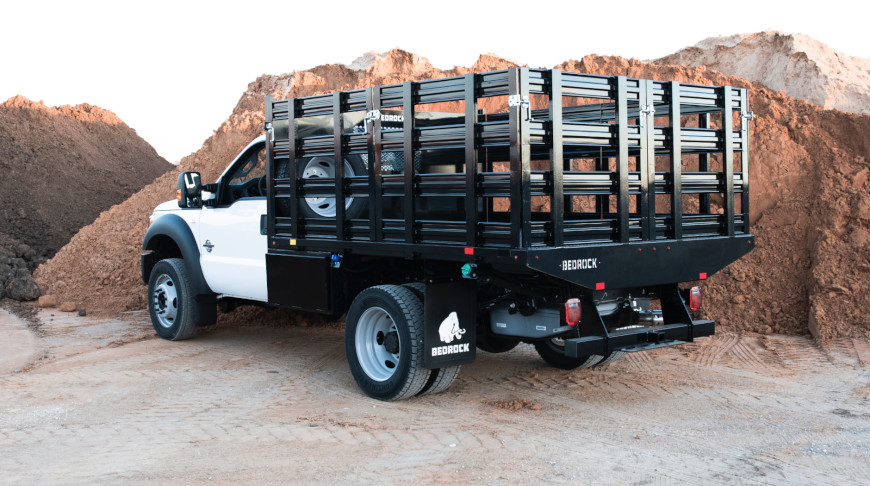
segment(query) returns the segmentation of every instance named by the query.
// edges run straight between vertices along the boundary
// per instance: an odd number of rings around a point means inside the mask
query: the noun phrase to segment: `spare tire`
[[[298,158],[297,173],[297,179],[330,178],[335,178],[335,169],[334,157],[329,156]],[[300,216],[304,218],[323,218],[334,219],[336,215],[336,203],[334,197],[317,197],[304,197],[300,202]],[[361,157],[357,155],[346,155],[344,159],[344,177],[367,175],[366,166]],[[352,219],[360,217],[367,207],[367,197],[345,197],[345,219]],[[277,198],[276,203],[278,214],[283,217],[291,217],[291,202],[289,198]],[[276,177],[280,179],[291,178],[289,160],[284,160],[277,166]]]

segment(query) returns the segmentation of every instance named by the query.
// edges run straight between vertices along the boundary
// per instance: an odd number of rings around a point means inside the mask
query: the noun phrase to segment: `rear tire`
[[[174,341],[192,338],[196,333],[198,317],[198,308],[190,284],[189,272],[183,259],[175,258],[160,260],[153,268],[149,279],[148,292],[149,311],[153,327],[159,336],[165,339]]]
[[[568,370],[582,368],[588,368],[596,365],[601,361],[603,357],[599,355],[582,356],[575,358],[569,357],[565,355],[564,341],[560,338],[553,338],[534,342],[535,349],[543,360],[552,366],[562,369]]]
[[[522,340],[496,335],[490,331],[490,318],[488,313],[482,313],[478,315],[476,342],[476,347],[484,351],[495,354],[509,351],[515,348]]]
[[[461,365],[431,370],[430,376],[427,382],[423,388],[417,395],[420,396],[439,393],[447,389],[453,382],[458,375]],[[425,298],[425,284],[421,282],[411,282],[400,285],[402,287],[408,289],[425,305],[424,296]]]
[[[424,316],[422,303],[411,290],[393,285],[383,285],[364,289],[354,300],[348,312],[345,331],[345,339],[347,359],[352,374],[359,387],[370,397],[385,401],[402,399],[417,395],[427,384],[432,373],[423,366],[423,356]]]
[[[412,282],[406,283],[400,286],[409,290],[422,302],[424,302],[425,292],[425,284],[421,282]]]
[[[598,363],[597,362],[596,367],[601,366],[608,365],[622,358],[626,353],[623,351],[612,351],[608,356]]]
[[[431,371],[430,377],[423,389],[417,394],[420,396],[440,393],[450,387],[460,372],[461,365],[457,365],[449,367],[432,370]]]

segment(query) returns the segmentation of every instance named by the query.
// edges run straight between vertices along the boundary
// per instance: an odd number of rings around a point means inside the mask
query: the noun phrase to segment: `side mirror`
[[[178,180],[177,200],[180,208],[193,208],[202,206],[202,188],[200,174],[199,172],[187,171],[180,174]]]

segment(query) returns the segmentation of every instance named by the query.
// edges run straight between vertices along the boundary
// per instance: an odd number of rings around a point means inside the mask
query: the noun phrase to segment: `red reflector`
[[[474,253],[474,248],[468,247],[464,249],[464,254],[467,255],[473,255]]]
[[[578,298],[573,298],[566,301],[565,306],[565,315],[566,323],[571,326],[576,325],[580,322],[581,318],[581,307],[580,302]]]
[[[707,277],[707,273],[705,272],[699,274],[699,279],[701,280],[705,280]]]
[[[595,289],[598,290],[604,290],[605,288],[605,283],[603,282],[597,282],[596,285]]]
[[[690,299],[689,306],[692,311],[700,310],[702,303],[702,296],[700,287],[695,286],[690,289]]]

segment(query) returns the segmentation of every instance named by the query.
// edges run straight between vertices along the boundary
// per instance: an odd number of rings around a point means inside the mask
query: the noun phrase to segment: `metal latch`
[[[508,99],[508,103],[509,107],[521,107],[526,109],[526,121],[532,121],[530,103],[529,96],[514,95],[510,95]]]
[[[374,121],[381,118],[381,114],[379,110],[372,110],[367,112],[363,120],[363,127],[354,127],[354,133],[361,134],[369,134],[369,124],[371,123],[373,128]]]
[[[650,116],[654,116],[655,112],[654,106],[652,104],[648,105],[642,105],[639,112],[641,116],[640,117],[640,128],[644,128],[644,118]]]
[[[745,111],[740,113],[741,118],[749,121],[754,120],[755,116],[754,112],[750,111],[746,113]]]

